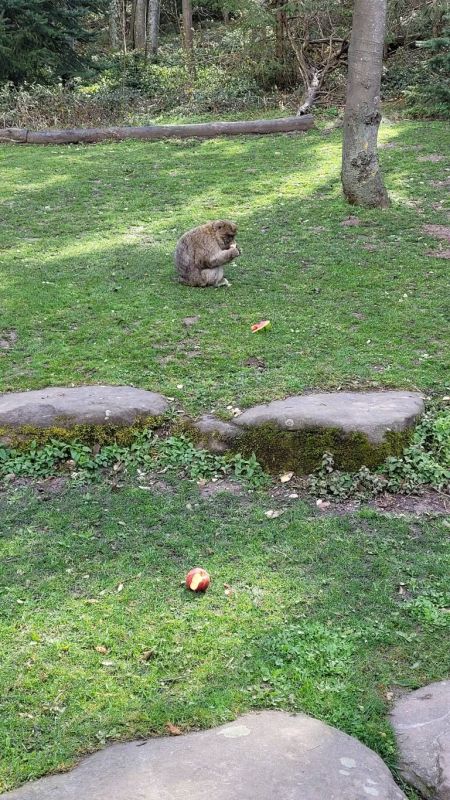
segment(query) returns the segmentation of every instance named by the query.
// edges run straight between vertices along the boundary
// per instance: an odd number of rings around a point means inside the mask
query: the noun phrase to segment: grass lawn
[[[194,142],[124,143],[82,147],[1,147],[0,152],[1,249],[0,254],[0,391],[75,383],[129,383],[170,395],[191,413],[245,406],[315,387],[398,386],[448,394],[448,260],[432,256],[449,246],[422,231],[426,224],[449,225],[444,196],[450,161],[423,158],[449,153],[450,136],[444,123],[403,123],[383,127],[381,158],[393,204],[388,212],[356,210],[359,225],[341,225],[351,212],[340,197],[340,132]],[[0,791],[73,763],[80,755],[113,740],[166,732],[168,722],[184,730],[221,723],[251,708],[271,707],[307,711],[359,737],[395,767],[395,748],[386,713],[395,694],[448,676],[448,567],[450,552],[447,521],[435,518],[394,518],[366,510],[352,516],[324,516],[297,500],[280,518],[268,520],[264,512],[277,505],[267,490],[204,501],[194,483],[173,481],[147,492],[129,478],[120,489],[107,482],[42,491],[32,485],[0,491]],[[230,289],[201,291],[175,283],[172,255],[179,234],[206,219],[226,216],[238,221],[244,257],[229,267]],[[186,571],[197,564],[208,568],[214,580],[206,596],[194,596],[181,586]],[[266,335],[251,335],[250,324],[269,317],[274,328]],[[199,315],[198,323],[186,328],[182,319]]]
[[[1,169],[0,339],[7,341],[0,351],[0,389],[4,391],[70,383],[130,383],[174,396],[189,412],[222,411],[230,404],[242,406],[315,387],[382,385],[442,391],[448,376],[446,369],[448,261],[425,254],[447,246],[423,232],[423,224],[449,224],[443,205],[450,161],[422,161],[423,156],[449,154],[450,136],[446,123],[405,123],[383,126],[380,140],[391,145],[380,152],[393,205],[388,212],[358,210],[359,226],[341,226],[350,212],[339,194],[340,133],[311,132],[303,136],[251,137],[200,142],[118,143],[93,146],[43,147],[3,146],[0,151]],[[172,256],[178,235],[208,218],[224,217],[237,219],[244,256],[229,267],[230,290],[195,290],[175,283]],[[274,327],[269,335],[252,335],[250,324],[269,317]],[[263,360],[265,370],[244,364],[251,357]],[[183,318],[198,315],[199,323],[186,330]]]
[[[450,552],[447,523],[437,519],[394,519],[366,511],[350,517],[319,516],[299,500],[279,518],[268,520],[264,513],[273,502],[264,492],[238,497],[223,494],[208,502],[199,497],[197,488],[188,482],[145,491],[131,482],[117,491],[104,483],[83,488],[71,487],[52,493],[23,488],[0,495],[1,616],[0,621],[0,786],[3,790],[52,770],[69,766],[80,754],[116,739],[167,732],[167,722],[186,730],[223,722],[250,708],[269,707],[307,711],[357,736],[381,753],[391,767],[396,764],[393,741],[386,717],[392,692],[414,688],[449,675],[448,614],[443,610]],[[205,597],[188,593],[181,584],[188,568],[199,563],[209,570],[214,581]]]

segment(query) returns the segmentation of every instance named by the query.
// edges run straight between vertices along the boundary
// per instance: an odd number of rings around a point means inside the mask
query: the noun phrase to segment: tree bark
[[[186,64],[189,76],[195,79],[195,66],[193,42],[193,32],[192,9],[192,0],[182,0],[182,11],[183,33],[183,40],[186,57]]]
[[[275,16],[275,54],[276,60],[282,64],[285,59],[285,21],[286,15],[283,10],[277,10]]]
[[[156,58],[158,49],[159,30],[160,12],[160,0],[148,0],[147,19],[147,37],[146,52],[148,57]]]
[[[382,67],[382,60],[386,14],[386,0],[355,0],[349,56],[347,91],[344,119],[344,134],[342,164],[342,184],[344,194],[349,203],[370,207],[385,207],[390,203],[384,186],[378,159],[377,146],[378,129],[381,120],[380,105],[380,90]]]
[[[115,50],[119,48],[119,27],[120,17],[118,5],[118,0],[111,0],[109,7],[109,35],[111,48]]]
[[[133,39],[134,48],[138,50],[145,50],[146,42],[146,22],[147,0],[134,0],[134,16]]]

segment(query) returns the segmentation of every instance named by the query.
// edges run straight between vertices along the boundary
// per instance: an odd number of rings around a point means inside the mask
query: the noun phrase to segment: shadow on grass
[[[194,413],[233,405],[244,406],[314,387],[394,386],[437,390],[445,380],[445,343],[448,329],[445,304],[446,261],[423,258],[428,246],[421,229],[423,222],[436,221],[436,211],[428,216],[431,202],[441,191],[422,180],[442,172],[442,164],[418,163],[416,153],[441,147],[442,126],[411,124],[386,128],[381,134],[397,146],[380,151],[388,185],[394,189],[394,204],[388,212],[352,210],[341,199],[339,177],[340,136],[320,134],[195,142],[145,144],[134,142],[87,147],[21,149],[17,166],[23,186],[18,196],[9,189],[5,213],[8,251],[0,268],[2,290],[2,326],[18,330],[17,347],[0,356],[0,374],[4,390],[77,382],[131,383],[168,393]],[[229,291],[195,291],[174,282],[173,251],[178,234],[208,217],[234,216],[240,223],[239,240],[245,254],[227,270],[233,285]],[[251,323],[269,317],[274,325],[272,335],[255,337],[250,330]],[[182,322],[186,316],[200,316],[199,323],[187,331]],[[340,225],[351,212],[361,223],[351,228]],[[244,365],[257,356],[266,368],[259,370]],[[27,174],[35,188],[27,191]]]

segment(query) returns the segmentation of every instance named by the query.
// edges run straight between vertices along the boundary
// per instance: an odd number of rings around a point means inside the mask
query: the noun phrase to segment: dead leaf
[[[177,736],[182,735],[182,730],[178,727],[169,722],[167,724],[166,722],[166,727],[170,735]]]
[[[280,509],[275,510],[271,509],[265,512],[265,516],[269,519],[274,519],[279,517],[284,514],[284,510]]]
[[[357,226],[361,224],[359,218],[356,217],[352,215],[349,216],[349,217],[344,220],[340,223],[341,226],[346,227]]]
[[[395,694],[391,691],[386,691],[385,696],[388,701],[390,701],[393,699],[394,695]]]
[[[86,602],[88,604],[95,604],[99,603],[99,600],[97,599],[87,599]]]
[[[298,499],[299,495],[297,492],[294,492],[288,495],[289,499]]]
[[[97,645],[95,648],[96,652],[100,654],[106,655],[108,653],[108,649],[106,646],[102,645]]]
[[[147,662],[151,660],[154,656],[156,651],[152,650],[144,650],[141,656],[142,661]]]
[[[292,478],[294,474],[294,473],[292,470],[291,472],[287,472],[281,475],[280,478],[280,482],[284,484],[285,483],[289,482]]]
[[[319,499],[316,500],[316,506],[323,509],[324,508],[328,508],[331,504],[330,502],[319,498]]]
[[[119,593],[123,590],[124,586],[124,584],[122,583],[120,583],[117,588],[116,590],[118,594]]]
[[[101,662],[101,665],[106,667],[110,667],[114,665],[114,662],[109,660],[105,660]]]
[[[403,596],[407,594],[407,589],[405,584],[403,583],[399,583],[397,590],[398,594],[401,596]]]

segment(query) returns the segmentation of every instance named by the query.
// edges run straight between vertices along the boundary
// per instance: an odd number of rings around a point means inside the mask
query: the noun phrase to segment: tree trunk
[[[284,62],[285,54],[284,30],[285,24],[285,12],[281,10],[277,10],[275,17],[275,56],[277,61],[281,64]]]
[[[0,144],[6,142],[41,144],[57,144],[83,142],[95,142],[108,140],[117,141],[125,139],[159,140],[167,138],[215,138],[222,136],[272,134],[282,132],[307,131],[313,127],[314,119],[310,114],[302,117],[292,117],[262,120],[238,121],[221,121],[209,123],[132,127],[117,127],[33,131],[25,129],[12,128],[0,129]]]
[[[297,116],[301,116],[308,113],[314,104],[319,90],[321,87],[321,73],[316,70],[313,74],[311,80],[306,89],[303,102],[299,107],[297,112]]]
[[[112,49],[117,50],[119,46],[119,31],[120,17],[118,5],[118,0],[111,0],[109,7],[109,32],[110,44]]]
[[[122,0],[120,12],[121,12],[120,21],[121,19],[121,25],[122,45],[123,53],[127,53],[127,44],[126,21],[126,0]]]
[[[160,0],[148,0],[147,19],[147,47],[146,52],[148,57],[156,58],[158,49],[159,28],[160,12]]]
[[[344,135],[342,165],[342,184],[345,197],[350,203],[370,207],[387,207],[389,201],[380,170],[377,151],[377,136],[381,118],[380,107],[380,90],[382,67],[382,59],[386,13],[386,0],[355,0],[352,31],[349,53],[349,62],[346,103],[344,117]]]
[[[192,10],[192,0],[182,0],[182,11],[183,33],[183,40],[186,57],[186,62],[188,73],[191,78],[195,78],[195,67],[193,43],[193,33]]]
[[[134,0],[134,16],[133,39],[134,48],[138,50],[145,50],[146,42],[146,22],[147,0]]]

